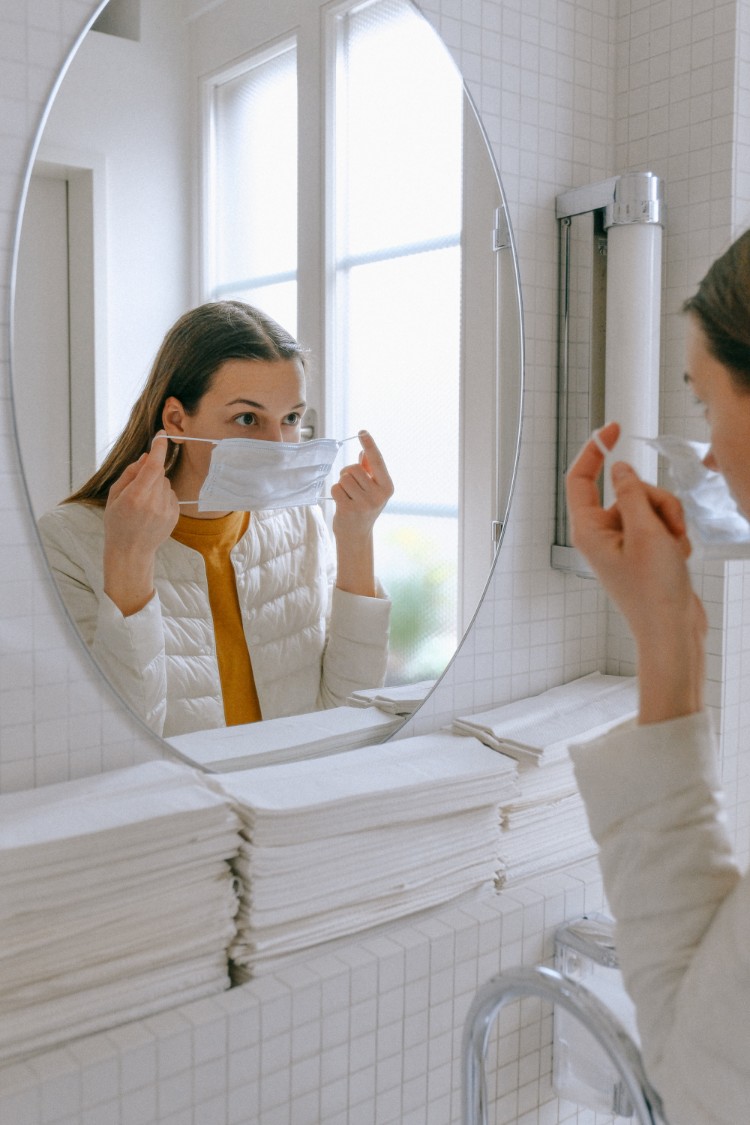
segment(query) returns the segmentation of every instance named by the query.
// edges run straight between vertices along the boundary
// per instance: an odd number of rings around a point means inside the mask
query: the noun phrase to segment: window
[[[208,133],[210,140],[208,226],[207,299],[236,298],[261,307],[294,334],[297,330],[297,109],[296,44],[288,43],[273,52],[263,52],[239,68],[225,73],[212,84]]]
[[[461,424],[460,375],[467,362],[462,329],[462,281],[467,237],[463,187],[467,108],[461,78],[436,34],[408,0],[367,0],[323,6],[311,16],[300,4],[296,28],[264,25],[257,48],[229,69],[216,72],[206,81],[206,205],[204,219],[204,296],[234,296],[261,306],[310,347],[313,357],[309,420],[311,434],[347,438],[366,426],[383,449],[397,491],[376,526],[377,574],[394,599],[389,680],[408,682],[440,674],[469,618],[459,595],[468,582],[461,475],[468,459]],[[489,548],[476,568],[484,581],[491,556]],[[483,236],[489,246],[491,226],[483,212]],[[347,460],[357,456],[358,444],[345,445]],[[471,588],[473,609],[481,589]]]
[[[328,416],[334,432],[349,435],[365,424],[379,441],[397,490],[375,527],[378,574],[394,599],[390,676],[408,681],[431,677],[444,668],[457,642],[458,524],[458,467],[461,279],[462,83],[443,47],[426,22],[404,0],[373,0],[345,9],[335,18],[335,83],[330,144],[333,175],[329,202],[333,245],[329,347],[331,382]],[[416,433],[428,428],[432,455],[426,458],[415,445]],[[436,484],[442,500],[435,504]]]

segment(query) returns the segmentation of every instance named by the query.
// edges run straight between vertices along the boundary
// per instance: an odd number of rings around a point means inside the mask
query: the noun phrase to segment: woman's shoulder
[[[45,513],[38,519],[38,525],[43,538],[69,534],[103,537],[104,527],[103,521],[104,507],[97,505],[76,502],[68,504],[61,504]]]
[[[38,530],[47,559],[55,572],[70,573],[72,568],[94,573],[100,569],[104,538],[103,509],[81,503],[61,504],[38,519]]]

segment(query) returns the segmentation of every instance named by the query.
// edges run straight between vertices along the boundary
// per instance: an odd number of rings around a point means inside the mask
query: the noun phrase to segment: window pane
[[[296,47],[291,46],[280,53],[251,65],[240,74],[215,85],[213,93],[213,143],[212,178],[214,229],[212,250],[214,257],[210,290],[211,297],[238,297],[264,309],[292,332],[296,331],[297,210],[297,108]]]
[[[376,570],[394,601],[389,681],[407,682],[439,675],[456,647],[458,624],[458,504],[462,142],[462,84],[453,64],[431,28],[406,0],[371,0],[339,17],[335,114],[335,346],[332,378],[334,428],[343,437],[367,427],[380,445],[395,484],[395,495],[376,525]]]
[[[338,208],[340,256],[356,255],[391,246],[458,234],[460,229],[462,100],[460,79],[447,53],[429,24],[404,0],[375,0],[350,12],[341,22],[336,138],[338,194],[347,202]]]
[[[392,503],[416,508],[430,503],[439,492],[441,503],[455,515],[458,501],[458,379],[456,373],[459,361],[458,305],[460,298],[460,256],[457,248],[365,265],[349,271],[347,290],[347,350],[344,362],[350,376],[345,400],[350,425],[345,437],[363,427],[370,429],[381,447],[398,489]],[[421,457],[418,451],[429,448],[430,456]]]

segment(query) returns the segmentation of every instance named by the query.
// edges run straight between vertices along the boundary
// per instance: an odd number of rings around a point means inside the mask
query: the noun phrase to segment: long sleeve
[[[344,705],[350,693],[361,689],[381,686],[385,678],[388,654],[391,603],[378,583],[378,596],[373,598],[348,593],[335,588],[333,589],[327,642],[323,659],[319,705],[324,708]]]
[[[618,952],[626,985],[636,1005],[646,1071],[663,1100],[669,1125],[739,1125],[747,1120],[750,1099],[750,880],[740,876],[725,828],[714,741],[707,715],[701,714],[653,725],[627,724],[598,739],[570,749],[593,835],[598,842],[605,889],[616,920]]]
[[[95,509],[86,510],[79,506],[75,513],[72,507],[57,509],[41,518],[39,526],[48,561],[64,604],[102,673],[129,706],[155,733],[162,733],[165,721],[167,692],[164,632],[160,602],[157,594],[138,613],[125,617],[104,592],[101,571],[101,514]]]

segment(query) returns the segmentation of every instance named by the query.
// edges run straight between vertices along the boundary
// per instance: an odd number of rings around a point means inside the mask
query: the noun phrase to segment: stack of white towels
[[[636,714],[638,705],[637,679],[594,673],[534,696],[453,721],[453,731],[473,736],[518,762],[520,794],[502,807],[502,855],[505,868],[498,885],[514,883],[596,855],[596,846],[590,833],[583,803],[578,792],[568,749],[571,743],[592,739]]]
[[[242,885],[237,938],[230,952],[238,982],[274,970],[307,949],[439,905],[497,880],[500,867],[500,807],[518,792],[516,763],[471,739],[443,733],[414,737],[320,759],[216,776],[212,781],[226,793],[242,819],[244,839],[236,867]]]
[[[234,935],[237,898],[229,862],[239,849],[238,819],[223,796],[211,790],[198,772],[176,763],[157,761],[92,777],[0,797],[0,1063],[228,988],[228,947]]]
[[[568,754],[570,742],[591,738],[634,714],[638,705],[635,679],[594,674],[527,699],[455,721],[453,731],[406,738],[303,760],[206,776],[184,764],[160,761],[0,798],[0,1063],[227,988],[230,965],[236,982],[272,971],[316,948],[490,887],[513,883],[595,854]],[[369,707],[343,709],[397,724],[400,720]]]

